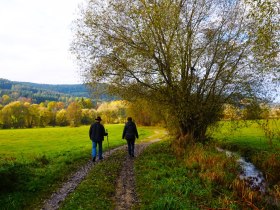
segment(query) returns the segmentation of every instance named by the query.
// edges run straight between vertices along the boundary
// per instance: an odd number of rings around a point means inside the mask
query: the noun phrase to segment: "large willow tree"
[[[273,41],[279,33],[272,30],[270,40],[276,45],[267,49],[265,55],[270,58],[270,62],[261,62],[262,52],[256,50],[256,44],[258,40],[256,22],[251,15],[250,5],[241,0],[113,0],[109,1],[97,0],[90,0],[81,11],[81,18],[75,22],[75,36],[72,46],[72,51],[76,56],[89,83],[107,83],[112,92],[128,100],[133,100],[140,98],[159,104],[166,110],[179,129],[181,136],[188,136],[196,141],[204,139],[207,127],[219,119],[224,103],[238,103],[244,98],[259,98],[263,97],[261,90],[265,90],[263,84],[273,79],[273,74],[267,71],[269,65],[270,70],[277,66],[277,54],[274,50],[278,43]]]

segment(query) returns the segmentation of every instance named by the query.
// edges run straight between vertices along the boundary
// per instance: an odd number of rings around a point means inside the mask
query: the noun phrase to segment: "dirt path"
[[[119,178],[117,181],[116,195],[115,196],[116,209],[129,209],[138,202],[136,192],[134,191],[135,187],[135,183],[133,166],[134,160],[129,157],[127,157],[123,164],[123,167]],[[92,161],[88,161],[85,165],[80,168],[75,174],[71,176],[69,180],[62,185],[62,187],[52,194],[50,198],[44,202],[42,210],[53,210],[58,209],[61,202],[64,201],[67,196],[76,188],[89,172],[98,162],[94,163]],[[156,139],[145,143],[135,144],[135,158],[150,144],[157,141],[161,139]],[[126,149],[126,145],[119,147],[106,152],[102,154],[106,160],[112,153],[119,150]]]
[[[132,209],[133,206],[139,202],[135,189],[135,185],[134,166],[134,158],[127,156],[123,164],[123,167],[119,177],[117,181],[116,192],[115,199],[114,197],[115,205],[116,205],[115,210],[125,210]],[[135,157],[136,159],[140,154],[148,145],[152,143],[160,140],[161,139],[157,139],[146,143],[136,144],[135,147]]]
[[[88,161],[85,165],[80,168],[74,175],[72,175],[68,181],[64,183],[60,189],[52,194],[50,198],[44,202],[44,204],[42,208],[42,210],[54,210],[59,208],[59,204],[68,196],[68,194],[75,190],[75,189],[85,177],[89,172],[98,162],[98,161],[94,163],[92,161]],[[103,155],[105,159],[109,157],[111,153],[116,152],[114,151],[120,150],[125,148],[125,146],[121,146],[119,147],[111,150],[109,155],[109,151],[103,153]]]

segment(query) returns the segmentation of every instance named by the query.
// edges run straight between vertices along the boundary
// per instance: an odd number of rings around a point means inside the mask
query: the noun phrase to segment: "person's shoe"
[[[96,161],[96,157],[93,157],[92,160],[92,162],[95,162]]]
[[[103,160],[105,158],[102,157],[98,159],[100,160],[99,161]]]
[[[135,157],[133,153],[131,156],[131,157]]]

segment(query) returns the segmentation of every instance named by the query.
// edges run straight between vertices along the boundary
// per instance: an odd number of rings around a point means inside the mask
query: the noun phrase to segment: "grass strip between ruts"
[[[74,192],[69,195],[63,203],[60,209],[100,209],[104,210],[109,209],[114,209],[113,199],[115,192],[116,181],[121,169],[127,153],[126,151],[116,151],[107,159],[101,162],[97,163],[87,176],[76,189]]]

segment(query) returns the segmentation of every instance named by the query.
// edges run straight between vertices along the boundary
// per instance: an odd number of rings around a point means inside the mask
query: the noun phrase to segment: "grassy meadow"
[[[272,151],[280,147],[280,119],[271,120],[267,121],[263,120],[255,121],[224,121],[220,122],[217,129],[211,131],[213,138],[224,144],[230,146],[233,150],[235,146],[240,149],[246,149],[251,148],[254,150],[261,151],[265,150]]]
[[[255,191],[253,191],[246,187],[246,184],[238,179],[239,170],[239,166],[235,158],[228,158],[225,153],[221,153],[216,150],[216,145],[221,142],[226,143],[226,139],[203,145],[202,144],[190,145],[186,148],[182,156],[177,156],[177,150],[176,145],[169,137],[165,137],[164,141],[152,144],[135,160],[135,165],[136,187],[138,198],[140,202],[134,209],[190,209],[194,210],[203,209],[273,209],[278,208],[272,203],[267,202],[266,197]],[[68,198],[64,201],[61,209],[114,209],[114,201],[115,179],[118,175],[125,154],[120,151],[111,156],[108,160],[92,170],[89,175]],[[241,131],[236,130],[236,136],[230,136],[233,140],[228,142],[228,145],[236,143],[242,146],[239,142],[244,142],[249,139],[254,142],[257,139],[258,144],[251,144],[251,150],[254,151],[262,146],[265,148],[267,143],[263,133],[259,132],[258,127],[250,127],[252,124],[248,124],[248,127],[240,126]],[[220,131],[216,131],[216,136],[229,132],[229,124],[224,124],[225,127],[221,127]],[[271,190],[269,199],[277,197],[280,198],[278,191]],[[273,154],[272,149],[266,154]],[[259,144],[259,138],[264,140]],[[92,196],[92,195],[102,194],[102,196]],[[246,130],[251,132],[246,133]]]
[[[85,151],[89,151],[91,146],[91,142],[89,138],[89,126],[82,126],[80,127],[54,127],[42,128],[22,129],[18,129],[0,130],[0,143],[1,161],[6,158],[26,159],[28,162],[28,159],[32,160],[31,156],[37,156],[43,154],[47,156],[57,155],[61,155],[61,153],[73,152],[77,151],[81,152]],[[105,127],[108,131],[109,135],[108,138],[110,147],[114,147],[125,143],[125,141],[121,139],[123,126],[124,125],[118,124],[116,125],[105,125]],[[146,137],[149,133],[148,129],[144,129],[140,127],[139,130],[140,135],[140,139]],[[103,148],[106,150],[108,146],[106,136]]]
[[[136,188],[140,202],[135,209],[271,209],[277,208],[271,201],[275,199],[280,199],[280,182],[279,178],[280,164],[279,136],[280,120],[276,121],[242,122],[220,122],[219,128],[208,132],[212,133],[213,139],[212,143],[188,145],[182,153],[176,142],[166,135],[163,129],[148,127],[139,127],[140,141],[164,137],[164,141],[156,143],[148,147],[135,161]],[[53,190],[57,188],[59,184],[67,179],[69,175],[90,158],[91,142],[88,137],[88,126],[74,128],[64,127],[10,130],[0,130],[0,171],[1,189],[0,199],[1,209],[38,209],[43,199],[47,198]],[[63,203],[60,209],[114,209],[115,181],[121,169],[126,152],[118,151],[95,167],[73,193],[71,193]],[[235,151],[248,158],[263,172],[267,180],[269,190],[266,196],[247,188],[245,183],[238,179],[239,167],[234,157],[230,158],[216,150],[216,145]],[[127,143],[121,139],[123,125],[104,125],[108,129],[110,148]],[[106,138],[104,144],[104,150],[108,150]],[[273,131],[273,135],[268,131]]]
[[[91,158],[91,142],[89,139],[89,126],[75,127],[77,128],[65,127],[54,127],[26,129],[20,129],[0,130],[0,200],[1,208],[6,209],[34,209],[42,200],[42,198],[47,198],[51,192],[75,170]],[[105,125],[105,129],[108,129],[109,136],[108,136],[110,148],[125,144],[127,142],[121,139],[122,135],[123,125]],[[153,128],[143,127],[138,127],[139,135],[139,140],[143,140],[153,133]],[[103,145],[104,151],[108,150],[108,144],[106,136]]]

